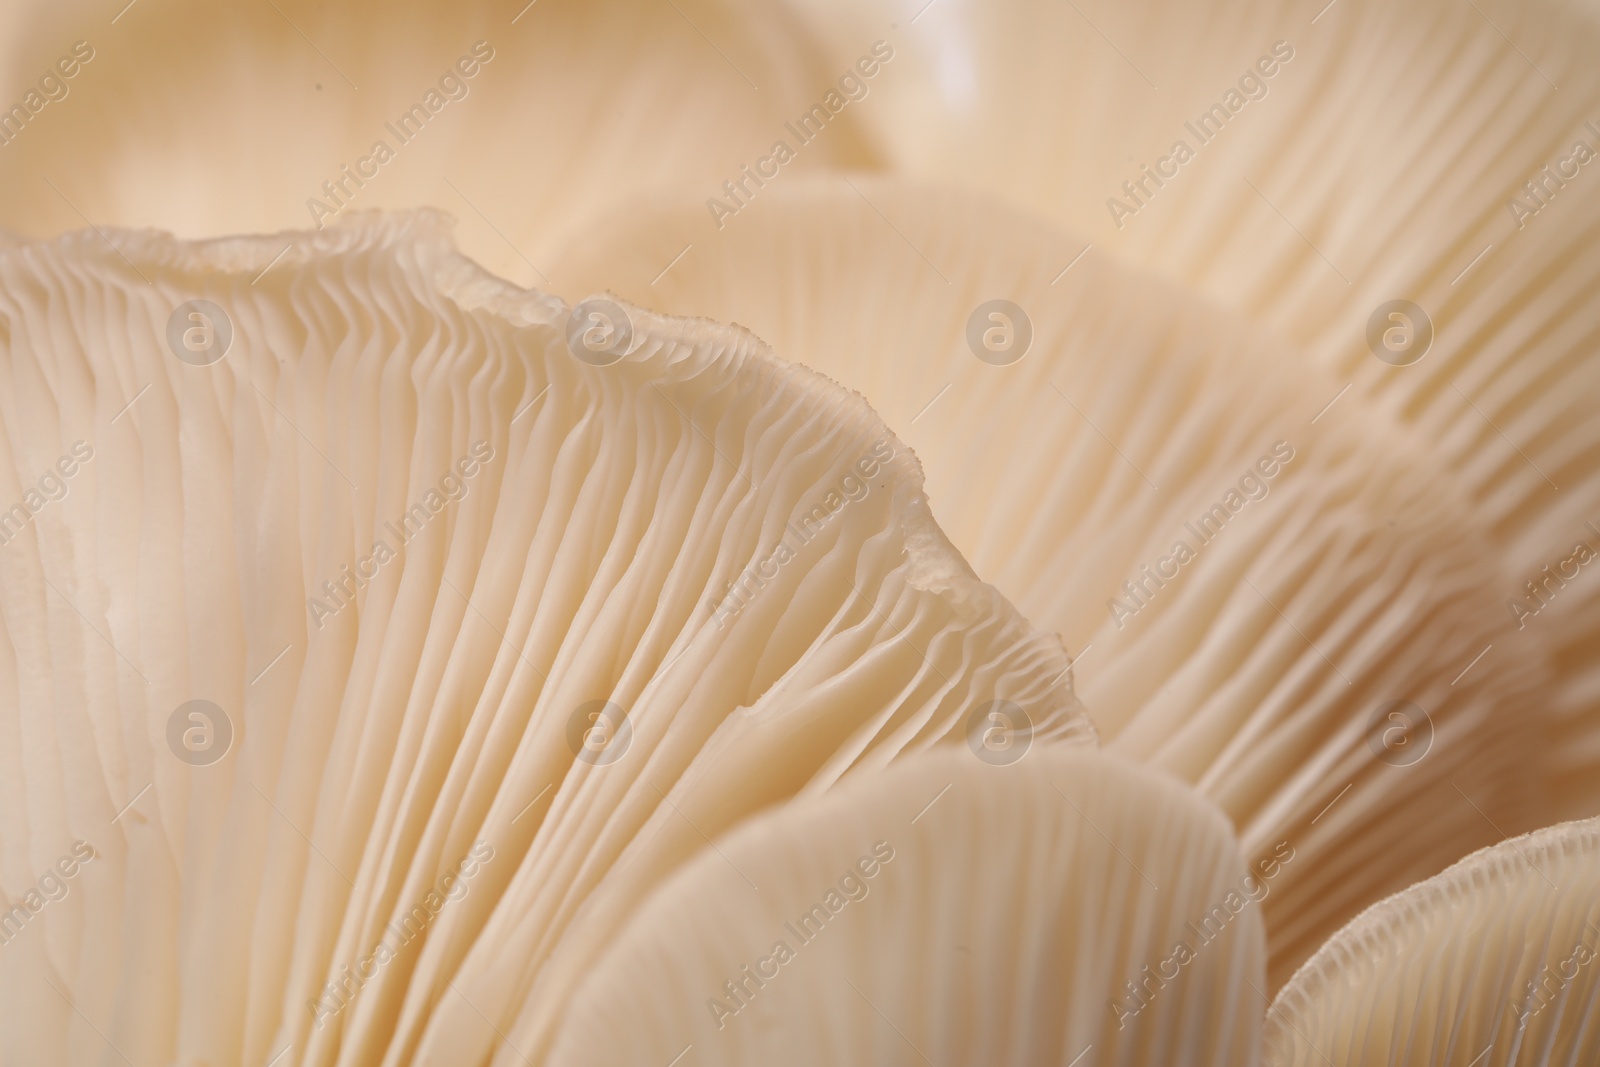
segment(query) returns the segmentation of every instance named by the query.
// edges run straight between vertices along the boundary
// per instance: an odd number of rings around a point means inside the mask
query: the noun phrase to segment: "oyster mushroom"
[[[6,246],[17,387],[1,401],[17,519],[0,552],[8,669],[18,696],[0,788],[0,872],[27,945],[0,963],[29,1058],[304,1056],[308,1062],[544,1058],[580,979],[665,878],[757,810],[799,798],[788,820],[929,745],[960,742],[1004,694],[1044,712],[1039,748],[1083,735],[1060,650],[972,577],[926,517],[912,463],[888,509],[825,448],[877,423],[782,408],[801,388],[746,335],[591,301],[578,309],[498,283],[421,236],[418,253],[356,228],[185,251],[104,225],[158,222],[195,234],[278,227],[364,205],[450,204],[479,260],[570,293],[621,285],[646,305],[749,323],[786,353],[864,390],[923,456],[954,543],[1040,624],[1095,652],[1079,679],[1115,750],[1191,781],[1236,823],[1246,856],[1281,836],[1303,847],[1264,905],[1271,989],[1358,909],[1495,836],[1595,810],[1598,595],[1566,571],[1600,500],[1600,425],[1593,418],[1594,203],[1571,141],[1598,99],[1592,15],[1573,5],[1256,5],[1247,9],[1000,5],[732,10],[717,2],[545,4],[508,10],[274,6],[237,14],[190,2],[122,10],[88,73],[5,148],[5,221],[33,235],[100,223],[75,243]],[[900,61],[767,188],[743,172],[887,22]],[[1227,128],[1167,186],[1139,171],[1136,218],[1099,213],[1137,160],[1225,87]],[[1003,368],[972,363],[957,339],[994,287],[1037,308],[1033,357]],[[1398,294],[1433,314],[1437,346],[1420,365],[1375,363],[1370,324]],[[79,32],[80,11],[5,12],[17,84]],[[773,547],[833,474],[842,521],[804,571]],[[1594,1059],[1586,1018],[1562,1010],[1500,1057]],[[987,206],[865,179],[871,169],[982,190],[1087,235],[1068,239]],[[1481,1027],[1476,991],[1420,986],[1404,1031]],[[429,932],[416,956],[365,976],[372,934],[420,902]],[[1172,583],[1170,530],[1221,504],[1230,533]],[[373,175],[355,149],[418,100],[427,129]],[[1282,1009],[1334,1020],[1293,1056],[1352,1041],[1323,984]],[[1384,978],[1471,939],[1432,920]],[[1240,479],[1281,443],[1296,459],[1266,499]],[[223,320],[249,352],[247,373],[205,364]],[[1503,595],[1526,584],[1544,630],[1511,632]],[[1559,931],[1562,901],[1515,887],[1518,912]],[[750,182],[734,222],[703,209],[728,177]],[[721,641],[697,646],[683,598],[701,597]],[[563,379],[554,364],[570,332],[596,364]],[[66,830],[103,819],[127,839],[104,850]],[[837,601],[826,585],[865,566],[882,580]],[[572,769],[519,808],[525,773]],[[378,555],[381,523],[399,521],[409,554]],[[549,712],[600,678],[609,685],[575,705],[561,734]],[[1507,975],[1503,930],[1486,940],[1488,981]],[[170,304],[196,292],[228,296],[220,315]],[[73,431],[89,426],[135,438],[124,453]],[[511,854],[470,831],[510,826]],[[150,372],[162,337],[183,366]],[[469,44],[481,74],[448,73]],[[716,243],[684,234],[680,206]],[[780,462],[797,480],[757,487]]]
[[[223,8],[202,0],[132,6],[114,22],[50,4],[17,4],[3,59],[10,84],[31,87],[78,40],[95,54],[11,141],[2,140],[0,225],[38,239],[85,226],[157,226],[190,238],[323,227],[360,210],[438,206],[459,217],[462,249],[500,275],[551,291],[547,256],[623,203],[673,186],[716,187],[767,152],[787,121],[815,102],[815,85],[839,76],[805,47],[806,34],[780,5],[767,2],[760,13],[714,0],[645,4],[624,0],[525,0],[517,6],[357,1],[326,5],[279,2]],[[826,137],[800,149],[784,170],[873,161],[854,114],[830,121]]]
[[[1401,422],[1447,469],[1483,529],[1493,532],[1512,580],[1495,599],[1522,602],[1529,579],[1561,589],[1535,640],[1512,624],[1496,642],[1496,660],[1551,657],[1565,668],[1540,713],[1562,720],[1563,750],[1584,755],[1558,772],[1571,785],[1596,780],[1592,728],[1600,679],[1591,650],[1600,639],[1600,595],[1558,586],[1542,570],[1569,555],[1600,509],[1600,380],[1593,295],[1600,287],[1600,167],[1600,70],[1592,61],[1600,35],[1593,7],[1557,1],[1507,5],[1430,0],[1398,7],[1375,0],[1172,6],[1158,2],[1094,5],[1007,0],[982,6],[938,3],[900,31],[903,65],[861,118],[892,175],[977,190],[1082,237],[1060,251],[1062,264],[1082,247],[1146,269],[1242,314],[1333,375],[1333,391],[1352,386],[1331,419],[1377,418]],[[1412,366],[1390,367],[1373,358],[1366,335],[1382,307],[1399,298],[1413,303],[1432,326],[1433,348]],[[842,54],[878,25],[875,8],[833,0],[790,4],[829,52]],[[1600,810],[1593,798],[1560,808],[1557,818],[1584,818]],[[1194,155],[1177,163],[1177,141]]]
[[[1091,741],[1058,639],[1033,629],[951,549],[925,507],[916,460],[859,398],[777,359],[749,333],[599,300],[575,308],[497,280],[452,250],[440,218],[423,212],[296,236],[296,251],[259,278],[284,242],[272,236],[187,244],[152,233],[82,234],[0,250],[6,476],[25,513],[0,548],[5,798],[0,850],[7,897],[26,912],[0,955],[4,1058],[21,1062],[475,1063],[503,1044],[542,1057],[575,984],[655,883],[746,815],[935,746],[1036,750]],[[34,907],[38,875],[80,843],[92,852],[62,901]],[[93,450],[67,475],[56,464],[80,441]],[[20,491],[52,471],[43,505]]]
[[[1256,1062],[1263,1006],[1264,952],[1260,911],[1247,901],[1267,886],[1260,869],[1245,866],[1222,814],[1166,775],[1090,752],[1030,759],[1010,767],[989,767],[956,751],[925,754],[824,796],[756,817],[674,875],[631,920],[576,993],[551,1062],[591,1065],[684,1061],[712,1065],[766,1063],[1243,1064]]]
[[[1593,1062],[1600,1049],[1600,845],[1600,819],[1562,824],[1513,838],[1468,856],[1437,876],[1372,906],[1329,941],[1279,993],[1265,1022],[1265,1062],[1271,1067],[1327,1062],[1373,1064],[1469,1062],[1495,1067],[1516,1062],[1565,1067]]]
[[[1515,631],[1500,594],[1524,580],[1496,528],[1465,500],[1456,474],[1410,424],[1381,412],[1341,419],[1340,380],[1319,374],[1292,345],[1147,275],[1129,270],[1020,214],[977,198],[856,176],[789,184],[653,284],[648,265],[706,228],[692,207],[656,206],[625,214],[559,262],[577,280],[605,277],[676,312],[737,321],[873,399],[926,464],[930,497],[962,554],[1014,596],[1024,614],[1081,650],[1076,687],[1109,747],[1188,779],[1232,817],[1248,855],[1288,839],[1307,860],[1288,869],[1265,906],[1274,986],[1364,906],[1443,869],[1469,850],[1599,803],[1593,715],[1568,716],[1558,699],[1579,669],[1545,644],[1525,640],[1461,677],[1487,645],[1504,646]],[[973,347],[968,324],[1002,295],[1031,338],[996,366]],[[1394,820],[1396,805],[1426,807],[1428,820]]]
[[[1351,388],[1334,420],[1357,407],[1413,431],[1405,440],[1436,455],[1500,556],[1502,609],[1543,605],[1526,583],[1563,584],[1543,571],[1567,558],[1600,504],[1600,446],[1589,295],[1600,281],[1588,163],[1573,138],[1600,152],[1588,126],[1600,85],[1584,58],[1600,30],[1582,9],[1554,2],[1489,12],[1442,0],[1402,8],[1361,0],[1306,11],[1285,2],[1240,9],[1127,7],[1113,14],[1011,0],[980,15],[957,5],[919,6],[903,20],[870,5],[574,5],[546,2],[515,14],[344,6],[320,12],[260,13],[254,26],[194,2],[118,21],[114,48],[8,150],[8,223],[36,235],[85,221],[161,224],[194,234],[293,225],[305,204],[350,161],[349,138],[361,145],[447,62],[441,38],[481,32],[506,54],[465,101],[448,103],[417,148],[352,198],[353,204],[447,203],[467,220],[467,248],[504,274],[579,293],[550,261],[652,194],[699,212],[738,181],[741,226],[805,171],[879,170],[978,189],[1082,233],[1097,250],[1192,288],[1237,311],[1329,372],[1327,396]],[[1556,799],[1538,822],[1593,814],[1595,668],[1586,652],[1600,637],[1600,598],[1583,589],[1557,598],[1537,639],[1504,624],[1464,658],[1497,644],[1494,659],[1562,664],[1540,710],[1559,733]],[[746,170],[838,78],[839,66],[886,32],[898,57],[784,167],[776,190]],[[1433,357],[1403,369],[1377,363],[1364,340],[1374,314],[1397,296],[1419,303],[1438,339]],[[18,17],[17,76],[76,32],[73,14],[53,7]],[[715,245],[691,238],[652,252],[647,275],[667,278]],[[340,55],[370,91],[307,92],[304,82],[332,71]],[[1230,117],[1202,143],[1183,124],[1222,99]],[[1173,176],[1157,154],[1179,136],[1201,153]],[[451,168],[484,159],[487,198]],[[1139,209],[1119,227],[1105,212],[1114,197]],[[83,167],[81,145],[117,145]],[[1168,179],[1151,178],[1128,161],[1153,161]],[[509,123],[538,136],[502,137]],[[318,121],[298,121],[312,99]]]

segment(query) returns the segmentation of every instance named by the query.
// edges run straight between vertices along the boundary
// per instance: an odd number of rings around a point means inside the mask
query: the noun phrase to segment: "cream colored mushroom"
[[[1507,840],[1469,856],[1437,876],[1374,905],[1331,939],[1279,993],[1266,1019],[1265,1062],[1270,1065],[1460,1063],[1498,1067],[1509,1064],[1574,1067],[1600,1058],[1600,855],[1600,819],[1558,825]]]
[[[1288,839],[1303,855],[1266,905],[1274,985],[1367,904],[1441,870],[1472,849],[1600,802],[1593,716],[1568,716],[1559,699],[1583,669],[1555,658],[1555,647],[1519,633],[1503,599],[1526,579],[1519,562],[1418,429],[1344,390],[1292,345],[1014,212],[969,196],[856,177],[787,185],[652,284],[647,265],[706,227],[692,207],[640,209],[573,250],[560,269],[585,282],[603,276],[676,312],[742,322],[798,358],[870,396],[926,463],[930,498],[962,554],[1014,596],[1025,615],[1082,650],[1074,673],[1088,712],[1111,747],[1191,781],[1229,814],[1252,855]],[[1009,301],[1015,348],[991,355],[970,332],[994,299]],[[1428,820],[1394,820],[1398,805],[1427,808]],[[1581,588],[1561,605],[1583,605]]]
[[[188,244],[151,234],[91,232],[0,250],[5,497],[17,499],[0,553],[1,780],[0,872],[14,920],[0,955],[0,1045],[8,1062],[425,1063],[477,1062],[507,1044],[541,1057],[576,983],[655,883],[749,813],[936,746],[998,757],[1090,740],[1058,639],[1034,630],[950,548],[925,507],[916,460],[859,398],[777,359],[749,333],[597,299],[572,308],[493,278],[454,251],[439,217],[424,212],[306,235],[265,275],[285,242],[272,236]],[[93,852],[62,901],[40,905],[26,894],[79,842]]]
[[[574,998],[551,1062],[586,1067],[638,1063],[759,1064],[1255,1064],[1263,1009],[1264,951],[1259,900],[1270,893],[1278,859],[1247,867],[1220,812],[1163,774],[1096,754],[1049,755],[991,768],[956,751],[925,754],[821,797],[758,816],[678,871],[629,922]]]

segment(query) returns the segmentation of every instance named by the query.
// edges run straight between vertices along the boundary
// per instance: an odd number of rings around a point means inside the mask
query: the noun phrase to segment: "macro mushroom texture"
[[[1495,1062],[1586,1063],[1597,1047],[1593,823],[1510,841],[1362,914],[1313,955],[1268,1009],[1270,926],[1308,938],[1354,891],[1295,869],[1358,870],[1361,834],[1292,839],[1298,823],[1269,810],[1234,818],[1180,782],[1172,753],[1097,754],[1059,638],[1036,630],[969,568],[931,517],[916,460],[858,396],[773,355],[749,332],[595,296],[574,307],[494,278],[454,251],[438,216],[367,216],[295,242],[294,258],[265,283],[280,237],[185,243],[151,233],[81,234],[2,250],[11,525],[0,553],[7,680],[5,832],[4,1054],[18,1062],[622,1063],[698,1051],[702,1062],[1082,1062],[1130,1064],[1301,1061],[1327,1047],[1405,1051],[1487,1040]],[[1515,789],[1494,748],[1539,756],[1467,701],[1439,722],[1476,739],[1430,765],[1485,789]],[[1375,1012],[1352,971],[1381,943],[1408,1007]],[[1435,776],[1379,777],[1367,766],[1363,806],[1437,800]],[[1234,806],[1295,778],[1245,761],[1243,790],[1207,789]],[[1535,1006],[1513,1027],[1492,1017],[1515,981]],[[1294,753],[1296,729],[1266,719],[1267,744]],[[1466,983],[1436,953],[1484,960]]]
[[[683,869],[627,925],[574,998],[553,1061],[587,1066],[667,1061],[689,1049],[700,1063],[1067,1063],[1091,1053],[1103,1064],[1252,1062],[1262,1021],[1263,940],[1259,910],[1230,914],[1222,904],[1252,882],[1224,817],[1167,776],[1088,752],[1050,754],[1009,767],[988,767],[958,751],[925,755],[821,799],[756,818]],[[1185,974],[1183,982],[1148,984],[1151,968]],[[1218,906],[1225,918],[1197,931],[1188,924]],[[613,1025],[618,1003],[633,1006],[633,1026]]]
[[[631,199],[667,187],[715,188],[748,157],[752,140],[765,154],[787,120],[814,103],[816,83],[836,79],[795,17],[773,2],[746,11],[718,0],[542,0],[505,12],[499,4],[385,0],[316,4],[286,0],[221,7],[206,0],[141,0],[113,23],[52,3],[18,3],[3,11],[9,82],[30,86],[63,55],[76,73],[12,139],[2,144],[0,224],[38,237],[85,225],[79,207],[98,225],[154,226],[193,237],[320,227],[359,209],[438,206],[461,218],[462,249],[498,274],[549,289],[557,282],[544,274],[546,256]],[[872,165],[876,152],[854,133],[855,116],[842,115],[786,168]],[[94,167],[81,166],[84,144],[96,145]]]
[[[1381,409],[1364,417],[1340,408],[1341,380],[1318,372],[1291,343],[1151,276],[1090,256],[1063,272],[1085,243],[979,198],[899,183],[831,178],[772,190],[764,211],[655,284],[636,265],[685,242],[698,222],[693,207],[639,209],[573,250],[557,269],[582,280],[604,277],[673,311],[735,320],[878,401],[928,467],[930,496],[959,550],[1039,624],[1063,634],[1080,659],[1078,691],[1110,747],[1190,780],[1232,816],[1249,855],[1289,840],[1306,860],[1286,870],[1266,908],[1275,985],[1358,910],[1460,859],[1464,841],[1479,846],[1600,804],[1594,717],[1562,710],[1568,677],[1555,646],[1528,641],[1493,589],[1516,589],[1524,567],[1472,505],[1458,477],[1413,426]],[[967,319],[992,294],[1004,293],[1032,336],[995,365],[975,357]],[[1495,642],[1517,651],[1466,685],[1459,676],[1476,654]],[[1393,750],[1384,738],[1423,708],[1427,717],[1410,753]],[[1570,598],[1555,625],[1582,629],[1590,602]],[[1397,805],[1427,809],[1428,820],[1394,819]]]
[[[5,675],[3,856],[7,897],[23,901],[0,953],[4,1062],[261,1063],[293,1048],[293,1063],[478,1062],[498,1044],[542,1054],[575,983],[654,883],[747,814],[942,744],[1004,749],[1003,729],[1041,750],[1092,742],[1058,638],[1033,629],[951,549],[928,512],[915,459],[858,397],[774,357],[748,332],[602,303],[630,324],[593,351],[561,302],[496,281],[453,251],[438,219],[424,212],[307,235],[279,273],[251,284],[282,247],[267,237],[188,245],[152,234],[116,233],[118,254],[91,233],[0,250],[7,496],[18,499],[0,556]]]
[[[0,1064],[788,1063],[1531,1065],[1600,1063],[1600,567],[1600,14],[1573,0],[1233,0],[1178,6],[1153,0],[527,0],[467,2],[118,0],[113,9],[21,2],[1,9],[0,327]]]
[[[1281,990],[1266,1021],[1264,1062],[1271,1067],[1333,1062],[1395,1065],[1422,1062],[1534,1063],[1562,1067],[1592,1063],[1600,1043],[1600,982],[1594,977],[1600,939],[1600,819],[1558,825],[1502,842],[1465,858],[1441,874],[1371,907],[1328,943]]]

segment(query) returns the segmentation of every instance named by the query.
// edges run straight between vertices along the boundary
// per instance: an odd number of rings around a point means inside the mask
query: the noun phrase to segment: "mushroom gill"
[[[1558,825],[1506,840],[1470,855],[1437,876],[1372,906],[1331,940],[1280,991],[1266,1019],[1264,1060],[1268,1067],[1296,1067],[1321,1062],[1385,1065],[1463,1062],[1495,1067],[1515,1063],[1570,1067],[1593,1063],[1600,1050],[1600,835],[1600,819]]]
[[[1186,778],[1229,814],[1250,857],[1289,840],[1301,855],[1265,903],[1274,986],[1365,905],[1436,873],[1472,849],[1549,821],[1551,812],[1600,804],[1593,718],[1567,715],[1558,699],[1579,669],[1518,635],[1502,599],[1527,576],[1418,427],[1380,411],[1347,418],[1340,378],[1320,373],[1290,341],[1085,247],[1085,241],[981,198],[860,177],[792,183],[761,201],[653,284],[648,266],[705,228],[690,207],[652,206],[627,213],[556,262],[583,283],[602,276],[673,311],[744,323],[802,361],[860,390],[899,427],[926,466],[930,498],[961,553],[1012,595],[1025,615],[1077,648],[1076,686],[1108,747]],[[1010,352],[987,353],[971,327],[998,300],[1017,330]],[[1488,644],[1514,650],[1462,675]],[[1427,820],[1394,819],[1398,806],[1428,810]]]
[[[1,422],[9,524],[0,553],[0,872],[22,919],[0,954],[0,1057],[9,1063],[476,1063],[507,1042],[542,1058],[577,982],[654,885],[745,816],[931,748],[968,746],[996,761],[1090,741],[1059,640],[1033,629],[951,549],[928,512],[916,459],[857,396],[776,358],[749,333],[596,298],[574,307],[497,280],[455,252],[438,215],[376,216],[302,236],[268,274],[282,237],[185,243],[149,232],[84,233],[0,249]],[[89,852],[58,904],[33,886],[76,847]]]
[[[1344,411],[1403,424],[1450,475],[1480,528],[1492,536],[1512,578],[1493,599],[1539,607],[1524,585],[1570,554],[1600,512],[1600,366],[1594,294],[1600,290],[1600,197],[1595,194],[1600,143],[1600,20],[1592,3],[1356,0],[1093,4],[1003,0],[983,5],[936,4],[898,37],[905,62],[861,120],[894,177],[978,191],[1078,236],[1059,263],[1083,247],[1154,274],[1237,312],[1331,375]],[[1504,627],[1490,663],[1549,657],[1563,671],[1538,714],[1559,721],[1566,764],[1553,770],[1567,792],[1554,817],[1582,819],[1599,811],[1600,747],[1592,727],[1600,678],[1600,596],[1573,590],[1543,611],[1537,635]],[[875,7],[832,0],[787,3],[827,51],[841,52],[878,27]],[[1375,360],[1366,336],[1396,299],[1418,308],[1433,339],[1403,368]]]
[[[1003,1064],[1198,1065],[1255,1063],[1263,1010],[1264,953],[1261,912],[1244,901],[1264,885],[1262,870],[1245,867],[1221,812],[1163,774],[1091,752],[1045,753],[1011,767],[989,767],[961,752],[923,754],[822,797],[757,816],[683,868],[633,917],[575,995],[551,1061],[578,1066],[672,1062],[674,1055],[699,1064]],[[627,1005],[629,1025],[614,1025],[619,1005]]]

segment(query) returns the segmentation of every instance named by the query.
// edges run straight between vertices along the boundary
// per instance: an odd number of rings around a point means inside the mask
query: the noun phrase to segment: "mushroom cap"
[[[1186,778],[1230,814],[1251,856],[1288,839],[1312,861],[1289,871],[1266,907],[1274,985],[1367,904],[1438,872],[1470,850],[1600,802],[1600,755],[1593,712],[1562,699],[1588,668],[1557,653],[1594,601],[1575,585],[1557,604],[1570,613],[1522,634],[1504,601],[1527,577],[1526,543],[1485,518],[1464,475],[1418,427],[1319,368],[1295,344],[999,204],[914,183],[856,176],[775,185],[708,243],[696,239],[707,223],[689,206],[651,205],[622,216],[557,262],[574,278],[605,277],[674,311],[742,322],[800,359],[862,391],[899,427],[927,469],[929,496],[962,554],[1014,595],[1023,613],[1078,648],[1077,689],[1108,746]],[[967,331],[994,299],[1008,300],[1032,334],[1022,357],[998,366],[980,357]],[[647,266],[693,239],[696,247],[654,285]],[[1429,819],[1394,819],[1396,808],[1429,811]]]
[[[1264,1062],[1272,1067],[1328,1062],[1396,1065],[1414,1063],[1534,1064],[1573,1067],[1600,1059],[1600,849],[1600,818],[1562,824],[1506,840],[1468,856],[1435,877],[1373,905],[1330,939],[1278,994],[1266,1020]]]
[[[15,900],[79,840],[100,856],[0,954],[4,1057],[52,1063],[119,1053],[137,1061],[265,1062],[292,1047],[291,1063],[458,1062],[487,1055],[505,1031],[530,1055],[545,1047],[578,979],[652,887],[722,831],[756,811],[942,745],[965,756],[1092,742],[1058,637],[1035,630],[954,553],[928,512],[916,460],[857,395],[777,358],[750,333],[597,298],[576,308],[494,278],[453,250],[443,218],[424,211],[299,234],[189,244],[151,232],[84,233],[0,250],[4,474],[28,515],[0,547],[1,877]]]
[[[550,1061],[587,1067],[671,1061],[676,1056],[702,1064],[1067,1064],[1075,1061],[1129,1066],[1257,1063],[1265,956],[1259,900],[1271,892],[1271,881],[1244,863],[1221,812],[1166,775],[1094,752],[1042,752],[1011,766],[995,767],[945,751],[915,756],[882,773],[754,818],[678,871],[629,922],[575,996]]]

